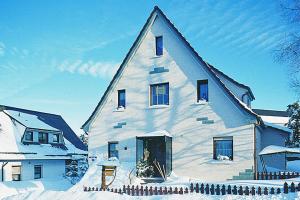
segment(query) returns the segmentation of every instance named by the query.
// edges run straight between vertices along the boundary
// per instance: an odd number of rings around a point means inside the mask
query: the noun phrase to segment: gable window
[[[121,107],[125,108],[126,106],[126,98],[125,93],[126,95],[125,90],[118,90],[118,108],[122,108]]]
[[[17,165],[19,166],[12,166],[12,180],[15,181],[20,181],[21,179],[21,166]]]
[[[108,142],[108,158],[114,157],[119,158],[118,151],[118,142]]]
[[[150,106],[155,105],[169,105],[169,83],[163,83],[161,84],[156,84],[150,85]]]
[[[233,160],[233,137],[214,137],[213,140],[213,147],[214,153],[213,158],[216,160]]]
[[[198,101],[202,100],[208,101],[208,80],[198,80],[197,83],[197,101],[200,102]]]
[[[159,56],[163,55],[163,37],[162,36],[158,36],[155,38],[156,42],[156,55]]]
[[[38,179],[42,178],[42,165],[34,165],[34,179]]]
[[[59,141],[59,134],[53,134],[53,141],[54,143],[58,143]]]
[[[44,144],[48,143],[48,133],[43,132],[39,132],[38,135],[38,139],[39,143],[43,143]]]
[[[25,140],[28,141],[33,141],[33,132],[31,131],[29,131],[25,133]]]

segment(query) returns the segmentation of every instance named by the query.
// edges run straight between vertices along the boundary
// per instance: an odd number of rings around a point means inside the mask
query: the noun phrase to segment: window
[[[59,143],[59,134],[53,134],[53,142],[55,143]]]
[[[169,83],[165,83],[161,84],[158,84],[150,85],[150,105],[169,105]]]
[[[217,138],[213,138],[214,153],[213,158],[217,160],[233,160],[233,137],[215,137]]]
[[[163,55],[163,37],[162,36],[158,36],[157,38],[156,36],[156,55],[159,56]]]
[[[198,80],[197,83],[197,101],[203,100],[208,101],[208,80]]]
[[[27,132],[25,134],[25,140],[28,141],[33,141],[33,132],[31,131]]]
[[[44,144],[48,143],[48,133],[40,132],[39,131],[38,138],[39,143],[44,143]]]
[[[42,178],[42,165],[34,165],[34,179],[38,179]]]
[[[118,108],[123,107],[124,107],[125,109],[126,105],[125,90],[118,90]]]
[[[114,157],[119,158],[118,153],[118,142],[108,142],[108,158]]]
[[[12,166],[12,180],[15,181],[20,181],[21,179],[21,166]]]

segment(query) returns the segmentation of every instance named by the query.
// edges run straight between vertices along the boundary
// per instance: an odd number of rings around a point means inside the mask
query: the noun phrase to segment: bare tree
[[[278,62],[286,63],[290,66],[289,71],[290,83],[291,87],[295,90],[298,95],[300,95],[300,0],[286,0],[282,1],[281,5],[283,16],[286,22],[290,25],[285,35],[285,38],[283,38],[278,50],[277,50],[275,55]]]

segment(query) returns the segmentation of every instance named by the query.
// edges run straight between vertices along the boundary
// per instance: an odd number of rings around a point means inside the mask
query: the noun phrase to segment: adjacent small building
[[[66,164],[75,157],[77,159],[87,154],[87,148],[68,125],[60,115],[53,114],[0,105],[0,181],[13,181],[28,180],[44,178],[56,179],[60,178],[65,174]]]
[[[100,155],[107,155],[107,157],[118,157],[121,163],[131,164],[132,169],[136,168],[140,162],[146,162],[155,169],[154,174],[150,172],[147,178],[160,178],[161,174],[153,162],[159,163],[168,176],[173,172],[177,175],[211,181],[233,179],[253,179],[255,173],[270,170],[285,170],[285,157],[280,155],[264,156],[263,163],[259,155],[264,148],[271,145],[284,146],[286,140],[292,132],[283,126],[283,122],[279,120],[281,112],[273,112],[270,118],[271,111],[256,110],[251,108],[251,103],[255,98],[251,88],[235,80],[202,59],[173,24],[159,8],[155,7],[95,109],[91,115],[82,127],[89,136],[89,157],[93,159]]]

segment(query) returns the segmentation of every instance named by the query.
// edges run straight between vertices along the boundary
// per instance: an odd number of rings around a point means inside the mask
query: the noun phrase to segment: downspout
[[[9,163],[7,162],[3,162],[2,167],[2,171],[1,169],[2,175],[2,182],[4,182],[4,167]]]
[[[257,143],[256,142],[256,125],[254,125],[254,180],[257,180],[258,176],[257,178],[257,162],[256,147]]]

